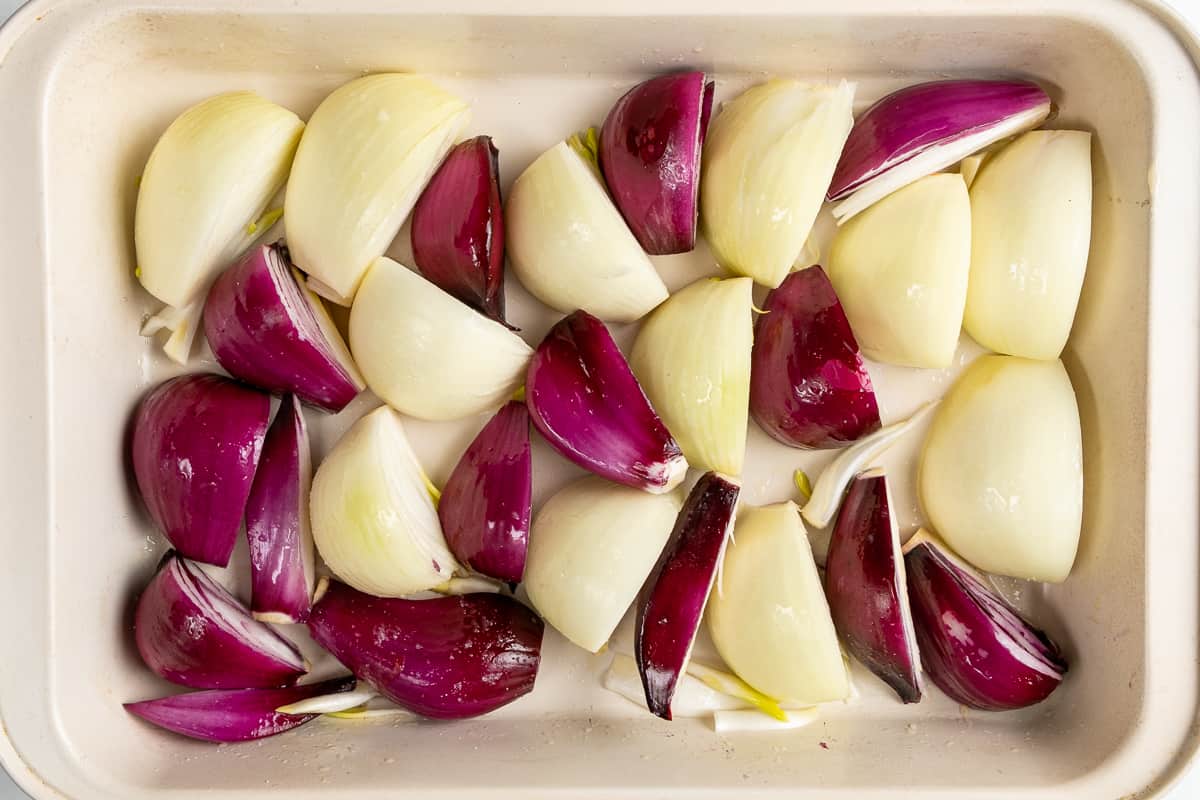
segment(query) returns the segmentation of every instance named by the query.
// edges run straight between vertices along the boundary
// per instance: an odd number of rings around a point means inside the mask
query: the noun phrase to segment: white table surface
[[[1190,773],[1163,800],[1193,800],[1200,797],[1200,765],[1194,765]],[[1187,20],[1194,28],[1200,28],[1200,0],[1168,0]],[[27,800],[27,796],[0,769],[0,800]],[[6,20],[19,6],[23,4],[24,0],[0,0],[0,21]],[[1077,0],[1082,3],[1088,0]]]

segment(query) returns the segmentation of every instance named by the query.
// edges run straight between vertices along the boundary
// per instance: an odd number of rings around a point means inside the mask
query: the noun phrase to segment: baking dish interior
[[[356,8],[339,13],[252,4],[238,11],[77,3],[49,13],[23,36],[10,60],[38,87],[16,96],[38,151],[41,263],[35,264],[45,299],[47,529],[23,531],[45,550],[43,644],[13,662],[29,674],[29,698],[9,703],[5,722],[17,752],[47,783],[73,796],[127,798],[215,790],[327,797],[525,790],[551,796],[575,789],[611,798],[624,790],[802,788],[859,796],[896,789],[1057,792],[1056,796],[1088,796],[1087,776],[1121,751],[1143,717],[1146,689],[1146,456],[1149,239],[1155,108],[1140,54],[1114,30],[1068,13],[963,13],[947,3],[923,14],[867,13],[855,8],[739,15],[737,10],[660,16],[440,14]],[[606,656],[589,656],[547,633],[544,671],[534,695],[487,718],[461,724],[315,724],[261,743],[219,748],[167,736],[124,714],[119,704],[168,690],[141,667],[130,636],[131,603],[162,551],[127,482],[122,446],[131,407],[148,385],[167,373],[161,356],[135,332],[153,304],[136,283],[130,230],[138,174],[156,136],[182,108],[215,91],[250,87],[306,116],[330,88],[363,71],[417,70],[438,76],[463,93],[477,108],[471,130],[497,136],[506,184],[542,149],[601,115],[637,77],[685,65],[737,81],[772,74],[860,81],[860,97],[871,100],[895,85],[943,76],[1036,76],[1059,102],[1057,125],[1094,131],[1094,235],[1083,299],[1065,360],[1078,392],[1085,437],[1085,532],[1075,572],[1064,586],[1023,588],[1020,602],[1064,644],[1073,668],[1053,699],[1026,712],[992,715],[964,711],[936,693],[919,706],[903,707],[861,672],[858,703],[831,711],[814,727],[788,733],[721,739],[701,720],[663,724],[599,688]],[[429,453],[431,471],[445,475],[453,458]],[[321,428],[318,449],[330,445],[337,423]]]

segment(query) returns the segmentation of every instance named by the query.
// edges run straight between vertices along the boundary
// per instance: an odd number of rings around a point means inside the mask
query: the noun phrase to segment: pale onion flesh
[[[672,530],[682,499],[679,493],[652,494],[589,476],[566,486],[546,501],[535,517],[531,529],[523,583],[531,603],[546,621],[577,645],[595,653],[603,647],[633,601],[654,566]]]
[[[950,391],[934,418],[921,458],[918,481],[922,506],[933,528],[966,560],[984,571],[1033,580],[1059,583],[1068,576],[1077,553],[1082,518],[1083,474],[1080,418],[1070,378],[1060,361],[1035,361],[1008,356],[988,355],[974,362]]]
[[[834,518],[849,484],[856,476],[871,466],[876,459],[924,418],[926,414],[936,406],[936,401],[921,407],[907,419],[887,426],[859,440],[839,453],[837,458],[824,469],[813,486],[811,493],[802,510],[803,517],[810,524],[818,528],[826,528]]]
[[[309,275],[310,286],[320,295],[340,305],[349,306],[370,264],[389,247],[434,172],[470,119],[469,106],[421,76],[386,72],[359,78],[339,87],[318,106],[300,143],[287,189],[285,226],[288,244],[295,263]]]
[[[154,147],[140,180],[134,230],[138,277],[145,289],[168,306],[144,327],[145,336],[164,328],[173,331],[165,349],[172,359],[185,364],[199,323],[205,293],[211,281],[271,225],[258,223],[271,200],[286,181],[305,124],[294,113],[248,90],[217,95],[187,109],[167,128]]]
[[[943,368],[950,365],[957,347],[966,300],[971,251],[971,208],[966,186],[960,174],[946,173],[927,176],[889,195],[837,230],[830,255],[829,275],[863,353],[872,360],[912,367]]]
[[[979,343],[996,352],[1044,360],[1058,359],[1070,333],[1084,278],[1090,246],[1092,198],[1091,133],[1059,130],[1027,132],[988,160],[971,186],[971,266],[963,328]]]
[[[426,420],[449,420],[499,408],[521,384],[533,350],[517,335],[503,325],[475,311],[413,271],[387,257],[378,257],[363,280],[350,314],[349,339],[354,358],[369,387],[388,404],[403,413]]]
[[[852,111],[855,85],[844,81],[835,86],[815,86],[792,80],[773,80],[754,87],[726,104],[710,125],[704,144],[700,204],[702,226],[714,255],[723,266],[772,289],[780,283],[805,249],[805,245],[853,122]]]
[[[523,286],[544,303],[566,314],[581,309],[605,321],[626,322],[636,321],[668,297],[667,289],[606,192],[597,168],[566,142],[561,142],[537,158],[514,182],[504,208],[506,246],[510,263]]]
[[[752,310],[752,282],[749,278],[713,279],[704,278],[675,293],[643,323],[632,350],[629,363],[652,404],[679,443],[690,467],[736,476],[743,470],[748,419],[753,331]]]
[[[751,686],[783,703],[806,705],[844,699],[851,693],[847,672],[822,585],[797,506],[791,502],[746,509],[740,515],[724,560],[721,577],[709,600],[708,624],[715,646],[727,665]]]
[[[458,567],[446,544],[423,471],[405,434],[398,414],[384,405],[356,422],[323,460],[313,480],[311,495],[311,526],[316,547],[329,568],[343,581],[361,591],[383,597],[396,597],[434,588],[447,581]]]

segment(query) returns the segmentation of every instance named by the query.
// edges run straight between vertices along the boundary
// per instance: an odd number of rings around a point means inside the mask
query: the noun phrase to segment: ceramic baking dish
[[[1194,37],[1159,5],[1131,0],[918,0],[900,5],[889,0],[606,0],[602,3],[466,0],[35,0],[0,31],[0,538],[4,656],[0,659],[0,759],[21,785],[37,798],[327,798],[796,797],[1112,798],[1153,796],[1181,771],[1197,746],[1198,670],[1198,307],[1200,303],[1200,94]],[[1068,681],[1047,703],[1017,714],[967,713],[936,693],[917,707],[903,707],[860,671],[860,699],[798,732],[719,738],[699,719],[662,723],[598,687],[606,656],[589,656],[548,632],[543,673],[534,694],[488,718],[458,724],[318,723],[260,743],[220,748],[171,737],[126,716],[119,703],[167,691],[141,667],[130,641],[130,605],[162,550],[127,483],[123,443],[130,410],[142,390],[169,372],[155,346],[135,334],[151,303],[132,278],[131,220],[138,174],[155,137],[180,109],[217,90],[253,88],[306,116],[330,87],[366,70],[416,70],[433,74],[473,102],[475,130],[497,137],[506,185],[537,152],[600,115],[636,77],[687,64],[717,73],[720,97],[765,74],[857,80],[862,103],[899,84],[939,76],[1028,75],[1043,81],[1062,105],[1056,124],[1095,131],[1095,231],[1083,300],[1065,359],[1083,411],[1087,484],[1084,539],[1074,574],[1064,586],[1006,588],[1064,643],[1073,666]],[[443,479],[480,419],[449,426],[413,425],[412,436],[435,479]],[[904,414],[950,378],[875,367],[888,415]],[[746,494],[753,503],[787,497],[790,468],[820,459],[792,454],[751,459]],[[514,285],[509,305],[533,339],[552,322]],[[706,257],[658,262],[673,289]],[[346,422],[338,417],[316,425],[320,452]],[[572,473],[560,465],[539,478],[539,498]]]

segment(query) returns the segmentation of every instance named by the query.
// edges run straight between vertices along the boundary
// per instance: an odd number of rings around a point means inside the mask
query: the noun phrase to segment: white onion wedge
[[[992,355],[976,360],[950,391],[934,419],[922,454],[918,480],[922,506],[934,529],[966,560],[984,571],[1034,580],[1058,583],[1067,577],[1075,557],[1081,528],[1083,487],[1081,429],[1074,391],[1062,363]]]
[[[538,299],[565,314],[581,309],[605,321],[624,322],[636,321],[668,297],[666,287],[608,195],[595,166],[566,142],[561,142],[537,158],[515,181],[505,203],[505,241],[510,262],[520,282]]]
[[[350,314],[349,339],[354,358],[369,387],[388,404],[405,414],[428,420],[450,420],[500,407],[521,384],[533,350],[517,335],[499,323],[481,315],[408,268],[383,256],[375,260],[363,281]]]
[[[699,280],[674,294],[643,323],[631,352],[630,365],[654,407],[680,445],[689,465],[697,469],[715,471],[732,476],[740,475],[743,467],[748,418],[753,331],[752,310],[752,282],[749,278],[707,279]]]
[[[722,734],[779,731],[806,727],[819,719],[819,712],[817,708],[809,707],[784,711],[784,719],[778,720],[758,711],[746,710],[717,710],[712,713],[715,733]]]
[[[751,88],[727,104],[710,124],[703,148],[700,209],[703,229],[715,256],[723,266],[770,288],[777,286],[800,257],[853,122],[852,111],[855,85],[844,81],[836,86],[814,86],[791,80],[774,80]]]
[[[471,118],[466,103],[416,74],[374,74],[351,81],[331,93],[314,112],[298,150],[287,188],[285,225],[288,244],[295,263],[309,275],[309,285],[318,294],[340,305],[349,306],[367,269],[389,246],[441,161]]]
[[[965,183],[959,174],[946,173],[927,176],[887,196],[838,229],[829,258],[829,276],[863,353],[871,359],[906,366],[940,369],[950,365],[957,347],[966,300],[971,251],[971,209]]]
[[[802,511],[804,519],[816,528],[824,528],[828,526],[836,514],[847,488],[854,477],[872,465],[875,460],[921,420],[938,402],[933,402],[923,406],[907,419],[887,426],[861,439],[841,451],[836,459],[824,469],[813,486],[811,494]]]
[[[702,717],[719,710],[732,710],[747,709],[751,707],[748,701],[713,688],[694,676],[686,673],[679,678],[672,704],[673,715],[679,717]],[[647,709],[645,692],[635,659],[628,655],[617,652],[605,674],[603,684],[606,688],[622,696],[643,709]],[[753,713],[771,719],[755,709]]]
[[[258,223],[269,203],[287,178],[305,124],[294,113],[249,91],[220,94],[187,109],[167,128],[153,149],[140,180],[134,228],[138,277],[145,289],[168,306],[143,327],[144,336],[165,328],[173,332],[165,350],[172,359],[185,364],[198,324],[206,290],[215,277],[271,225]]]
[[[1043,360],[1058,359],[1067,340],[1078,303],[1090,248],[1092,200],[1091,133],[1057,130],[1028,132],[990,158],[970,188],[972,235],[970,278],[964,320],[964,329],[982,345],[997,352]]]
[[[433,502],[427,490],[425,475],[406,437],[398,415],[385,405],[363,417],[351,427],[319,466],[311,489],[311,523],[314,540],[323,560],[336,575],[355,589],[382,597],[396,597],[430,589],[446,582],[458,567],[445,542]]]
[[[548,622],[574,643],[595,653],[602,648],[633,601],[654,566],[672,530],[683,500],[677,491],[656,495],[589,476],[566,486],[547,501],[537,513],[531,528],[523,583],[531,603]]]
[[[709,600],[707,618],[713,641],[726,664],[740,677],[756,689],[784,703],[807,705],[845,699],[850,693],[847,670],[798,507],[791,501],[770,506],[744,509],[740,515],[724,559],[722,578]]]

